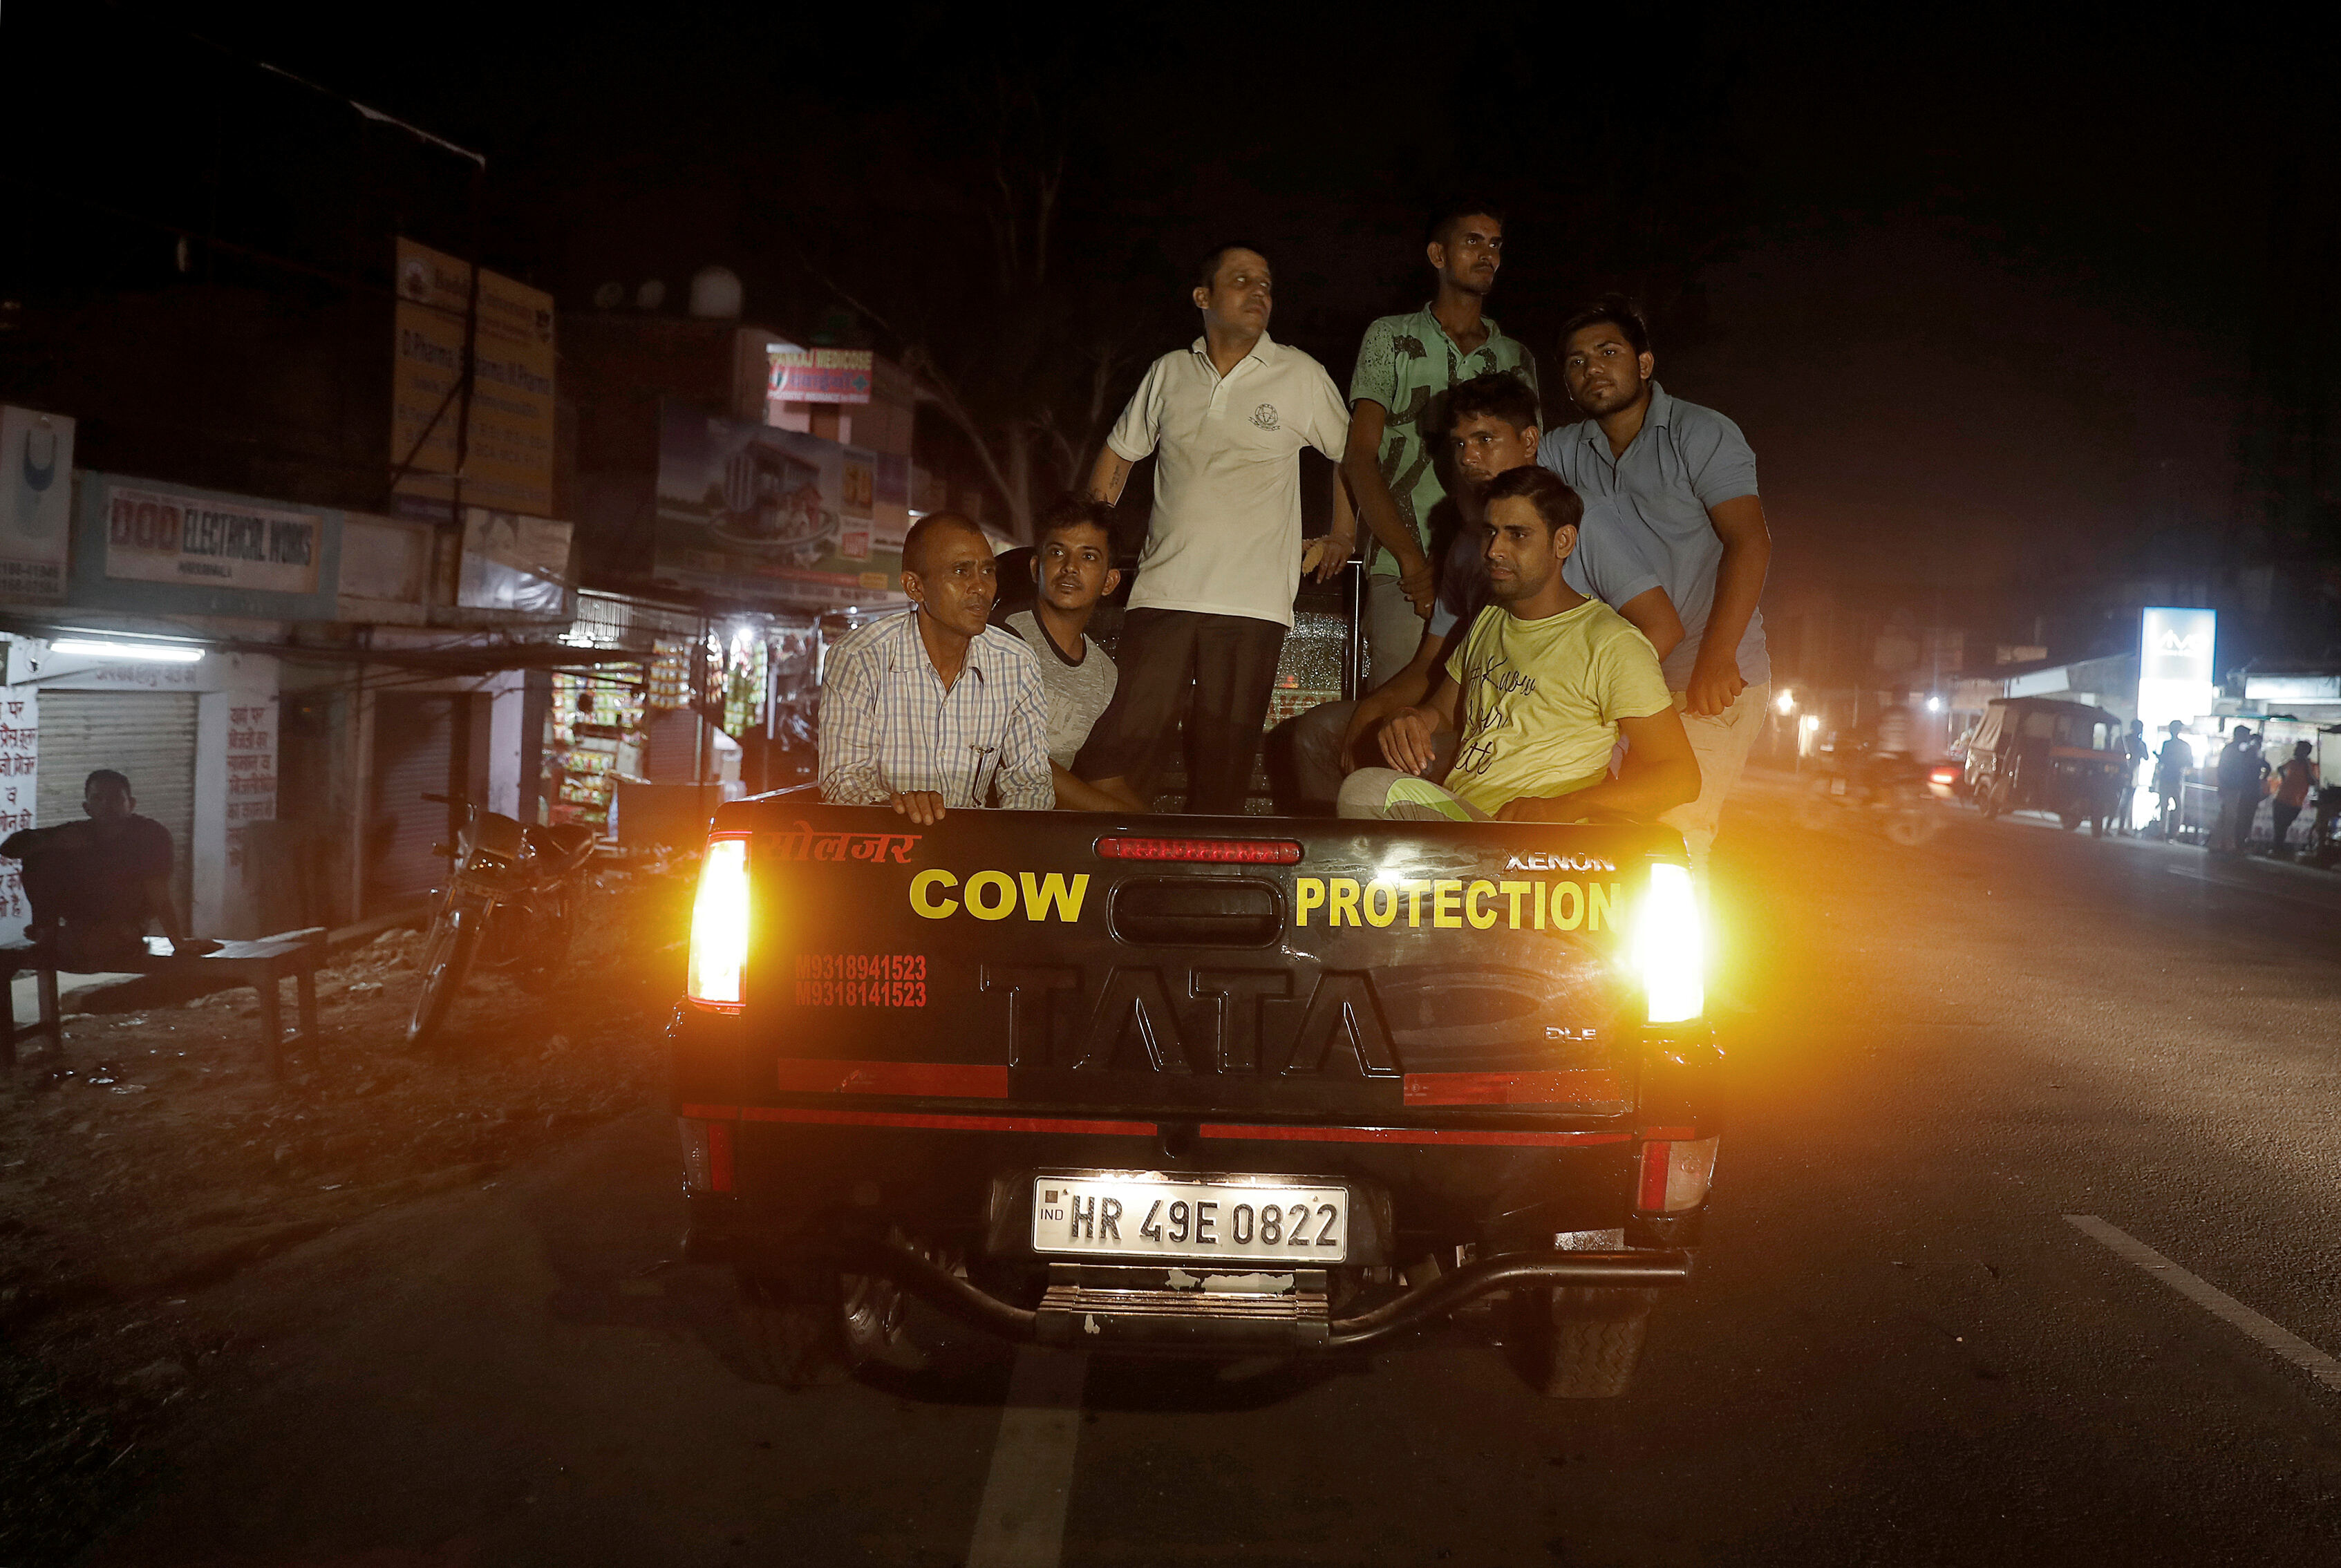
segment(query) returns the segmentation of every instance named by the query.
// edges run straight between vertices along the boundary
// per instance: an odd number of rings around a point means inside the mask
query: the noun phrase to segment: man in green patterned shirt
[[[1537,391],[1536,362],[1529,350],[1482,313],[1502,260],[1503,220],[1483,205],[1459,205],[1444,212],[1430,228],[1426,253],[1439,283],[1436,298],[1416,313],[1377,319],[1364,334],[1350,391],[1352,410],[1343,468],[1352,496],[1372,535],[1365,614],[1369,688],[1380,685],[1407,667],[1420,643],[1436,594],[1431,551],[1432,510],[1447,497],[1436,461],[1445,392],[1489,371],[1513,371]]]

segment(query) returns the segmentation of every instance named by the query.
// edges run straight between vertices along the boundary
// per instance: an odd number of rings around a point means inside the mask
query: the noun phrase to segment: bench
[[[125,962],[119,972],[196,979],[204,992],[249,984],[258,994],[269,1069],[281,1078],[285,1035],[283,1028],[280,981],[289,977],[295,982],[296,1027],[290,1041],[313,1047],[317,1031],[314,974],[325,952],[325,928],[319,926],[253,939],[220,942],[214,950],[198,955],[173,954],[162,938],[148,938],[146,954]],[[17,974],[30,971],[36,976],[40,1014],[34,1023],[18,1025],[11,1009],[0,1066],[13,1072],[19,1040],[45,1036],[53,1050],[63,1052],[56,968],[45,945],[37,941],[0,945],[0,978],[12,983]]]

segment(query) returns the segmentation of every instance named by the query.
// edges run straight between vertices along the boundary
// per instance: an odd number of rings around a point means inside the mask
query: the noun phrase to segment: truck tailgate
[[[830,807],[783,798],[727,804],[713,832],[745,843],[748,941],[733,999],[702,1004],[706,1023],[732,1035],[739,1103],[984,1102],[987,1107],[1175,1120],[1216,1116],[1400,1127],[1427,1120],[1615,1117],[1631,1110],[1644,1001],[1627,933],[1656,861],[1680,862],[1679,839],[1650,829],[958,811],[923,829],[886,809]]]

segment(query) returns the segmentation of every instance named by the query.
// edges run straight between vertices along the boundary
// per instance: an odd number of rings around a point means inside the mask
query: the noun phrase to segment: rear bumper
[[[1494,1292],[1541,1287],[1636,1289],[1679,1285],[1689,1279],[1692,1260],[1688,1250],[1612,1252],[1538,1251],[1484,1259],[1389,1294],[1344,1317],[1331,1317],[1324,1271],[1295,1270],[1286,1275],[1221,1283],[1176,1268],[1054,1265],[1038,1308],[1020,1308],[899,1243],[841,1232],[824,1237],[795,1261],[884,1277],[951,1317],[1010,1341],[1072,1347],[1196,1354],[1236,1354],[1367,1348],[1410,1331]]]
[[[1229,1128],[1219,1137],[1150,1124],[1009,1128],[920,1126],[924,1117],[902,1116],[908,1126],[743,1120],[735,1126],[732,1190],[692,1196],[694,1255],[749,1261],[758,1254],[790,1255],[824,1230],[841,1224],[882,1234],[889,1226],[986,1258],[1031,1260],[1030,1176],[1047,1168],[1267,1175],[1340,1182],[1357,1194],[1355,1238],[1347,1261],[1360,1266],[1404,1266],[1429,1252],[1467,1244],[1487,1257],[1549,1248],[1556,1233],[1626,1228],[1635,1245],[1681,1246],[1696,1241],[1697,1215],[1656,1224],[1634,1218],[1639,1136],[1628,1130],[1336,1129],[1386,1133],[1392,1141],[1302,1142],[1268,1136],[1292,1128]],[[1453,1136],[1519,1141],[1398,1141]]]

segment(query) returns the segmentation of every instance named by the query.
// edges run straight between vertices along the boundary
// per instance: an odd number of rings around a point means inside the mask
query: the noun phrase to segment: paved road
[[[175,1480],[98,1557],[105,1564],[1205,1563],[2331,1563],[2341,1559],[2341,1206],[2335,1204],[2341,1016],[2341,878],[1969,817],[1925,850],[1789,827],[1783,792],[1758,785],[1722,841],[1736,1108],[1699,1280],[1661,1309],[1635,1394],[1593,1406],[1539,1400],[1490,1353],[1457,1341],[1297,1370],[1104,1364],[1028,1352],[941,1384],[869,1382],[790,1394],[740,1380],[722,1280],[669,1264],[676,1220],[667,1124],[648,1115],[614,1125],[533,1170],[378,1218],[239,1279],[196,1305],[250,1324],[267,1346],[174,1456]]]

